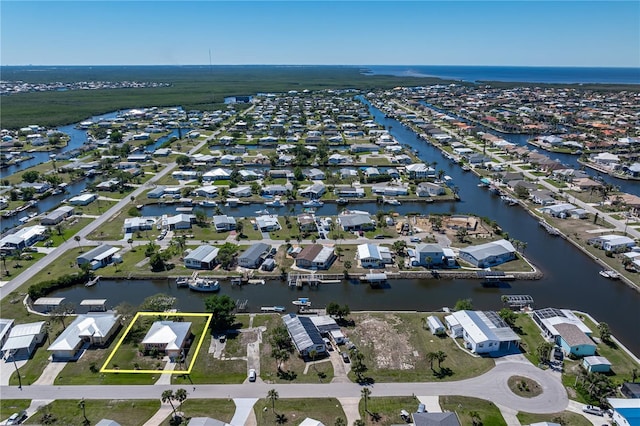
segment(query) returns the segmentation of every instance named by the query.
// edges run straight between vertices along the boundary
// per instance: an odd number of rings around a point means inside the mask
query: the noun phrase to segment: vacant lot
[[[333,425],[338,417],[347,420],[341,405],[337,399],[333,398],[320,398],[316,399],[279,399],[275,401],[275,412],[273,409],[274,406],[270,400],[266,399],[259,399],[254,406],[254,412],[256,416],[258,426],[279,424],[294,425],[300,424],[304,419],[308,417],[319,421],[326,425]],[[276,415],[282,416],[278,423]]]
[[[113,420],[123,425],[132,425],[130,426],[143,425],[160,407],[160,399],[156,400],[136,400],[132,401],[116,400],[89,400],[85,401],[85,412],[90,424],[96,424],[100,419],[107,418]],[[51,424],[64,425],[79,425],[83,423],[83,412],[77,400],[57,400],[42,408],[24,424],[46,424],[43,416],[48,414],[56,421]]]
[[[507,425],[498,408],[491,402],[484,400],[475,398],[458,396],[441,396],[439,402],[443,411],[455,411],[463,425],[482,424],[496,426]],[[481,423],[474,423],[474,413],[476,416],[476,420]]]
[[[381,425],[379,426],[395,425],[403,423],[399,415],[400,411],[404,409],[408,412],[415,412],[419,403],[416,398],[407,396],[408,397],[369,397],[365,411],[364,399],[360,399],[359,408],[360,415],[365,425]]]
[[[452,338],[433,336],[422,324],[428,314],[408,313],[362,313],[352,315],[356,327],[347,330],[347,335],[356,345],[359,351],[365,355],[365,363],[369,369],[365,375],[377,381],[406,381],[459,380],[480,375],[494,366],[494,360],[472,356],[457,347]],[[432,369],[426,353],[443,351],[447,356],[441,365],[434,361]]]

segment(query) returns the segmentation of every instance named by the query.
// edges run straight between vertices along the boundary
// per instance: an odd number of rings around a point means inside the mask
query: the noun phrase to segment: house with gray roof
[[[303,189],[298,192],[301,196],[312,199],[318,199],[322,197],[322,195],[326,192],[326,188],[324,184],[320,182],[317,182]]]
[[[415,248],[415,261],[412,262],[412,266],[424,266],[429,268],[435,266],[442,266],[445,262],[445,257],[443,249],[440,245],[436,244],[418,244]]]
[[[270,244],[262,243],[258,243],[252,245],[240,255],[238,257],[238,262],[239,266],[247,268],[254,269],[258,268],[263,261],[267,254],[271,248]]]
[[[282,317],[284,324],[298,353],[304,357],[309,355],[312,350],[319,356],[326,355],[327,352],[326,345],[318,329],[309,317],[296,315],[291,313]]]
[[[422,412],[418,413],[412,413],[413,423],[416,426],[462,426],[455,412]]]
[[[184,257],[184,261],[185,267],[192,269],[213,269],[216,263],[216,258],[219,251],[219,248],[209,245],[202,245],[191,251],[188,255]]]
[[[503,239],[479,245],[462,248],[459,252],[459,258],[479,268],[484,268],[501,264],[507,262],[516,258],[515,249],[509,241]]]
[[[78,265],[89,264],[91,270],[99,269],[113,262],[115,253],[116,255],[121,249],[107,244],[103,244],[95,248],[79,255],[76,259]]]
[[[89,346],[105,346],[116,332],[119,327],[119,315],[112,313],[90,313],[82,315],[78,315],[74,321],[69,325],[47,349],[47,351],[52,352],[53,359],[58,358],[65,359],[74,358],[85,344]]]
[[[215,228],[217,232],[225,232],[237,229],[236,228],[236,221],[233,216],[221,215],[214,215],[213,218],[213,223]]]
[[[35,323],[20,324],[16,325],[10,330],[8,338],[1,347],[3,355],[11,354],[16,359],[28,359],[35,348],[38,344],[42,343],[46,335],[45,321],[33,322]]]
[[[147,193],[147,197],[150,198],[161,198],[164,194],[165,187],[163,186],[157,186],[157,187],[151,190]]]
[[[375,229],[375,222],[368,213],[362,212],[364,213],[343,214],[338,216],[338,220],[340,224],[344,231],[358,231],[371,230]]]

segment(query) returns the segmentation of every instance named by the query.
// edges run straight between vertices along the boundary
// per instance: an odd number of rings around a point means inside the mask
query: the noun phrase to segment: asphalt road
[[[509,407],[515,410],[536,413],[552,413],[564,411],[569,401],[565,390],[560,382],[550,374],[527,363],[514,361],[505,361],[500,363],[492,370],[476,378],[459,381],[432,383],[377,383],[371,386],[372,396],[444,395],[460,395],[484,399]],[[256,382],[238,385],[196,385],[196,390],[188,389],[190,398],[264,398],[270,389],[275,389],[281,398],[360,397],[362,387],[354,383],[302,384],[269,384]],[[50,399],[54,394],[56,399],[158,399],[164,389],[179,389],[181,386],[136,385],[114,386],[97,385],[89,386],[33,386],[26,386],[21,390],[14,386],[1,386],[0,391],[3,399]],[[514,375],[527,376],[538,382],[543,389],[543,393],[535,398],[520,398],[509,390],[507,379]]]

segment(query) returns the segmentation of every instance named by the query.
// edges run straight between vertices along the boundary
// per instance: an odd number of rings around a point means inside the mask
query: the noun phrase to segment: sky
[[[0,5],[0,65],[209,65],[272,64],[313,65],[487,65],[609,67],[640,67],[640,1],[481,1],[289,1],[157,1],[59,1],[1,0]]]

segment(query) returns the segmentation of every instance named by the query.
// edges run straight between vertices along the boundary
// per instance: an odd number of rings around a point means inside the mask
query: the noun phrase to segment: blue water
[[[436,77],[444,79],[459,80],[468,82],[491,81],[543,83],[605,83],[640,84],[640,68],[597,68],[575,67],[527,67],[505,66],[431,66],[409,65],[387,66],[374,65],[365,67],[365,74],[425,77]]]

